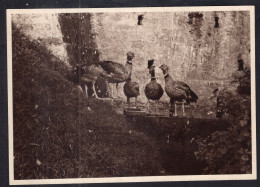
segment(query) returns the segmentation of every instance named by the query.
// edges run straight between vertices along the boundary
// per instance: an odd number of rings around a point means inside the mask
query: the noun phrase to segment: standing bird
[[[132,61],[134,57],[134,53],[132,52],[128,52],[127,55],[127,61],[125,65],[123,65],[119,63],[111,61],[105,61],[99,62],[99,64],[105,72],[109,75],[106,79],[109,83],[116,83],[117,96],[118,98],[118,84],[124,82],[130,78],[132,73]],[[112,92],[112,96],[113,98],[113,94]],[[112,91],[113,93],[113,88]]]
[[[135,107],[137,107],[137,98],[139,94],[140,96],[139,87],[138,83],[134,82],[131,81],[131,76],[125,83],[123,87],[124,94],[126,95],[127,99],[128,107],[130,107],[130,99],[131,97],[135,97]]]
[[[157,82],[155,76],[155,66],[153,65],[154,61],[155,60],[148,60],[148,64],[149,74],[151,74],[151,79],[150,83],[149,83],[145,86],[145,90],[144,91],[146,96],[148,100],[146,106],[147,104],[147,109],[150,113],[151,112],[150,107],[150,100],[152,100],[156,101],[156,114],[158,110],[158,104],[159,100],[162,96],[164,92],[161,85],[158,83]]]
[[[211,100],[215,98],[216,98],[216,118],[223,118],[223,116],[229,113],[230,105],[231,105],[230,102],[233,102],[232,98],[233,98],[237,95],[235,86],[233,85],[229,85],[231,86],[227,88],[225,87],[219,87],[215,89],[212,93],[213,96],[210,98]]]
[[[91,85],[93,88],[95,98],[99,98],[96,93],[95,88],[95,84],[99,77],[101,77],[110,83],[116,83],[117,95],[118,97],[118,83],[124,82],[130,78],[132,73],[132,60],[134,57],[134,53],[128,51],[127,56],[127,61],[126,65],[123,65],[119,63],[111,61],[103,61],[96,64],[92,64],[90,65],[86,64],[75,66],[72,72],[77,74],[78,75],[80,84],[84,92],[86,91],[85,86],[86,85],[93,84]],[[113,97],[113,92],[112,95]]]
[[[72,73],[76,73],[77,77],[78,75],[80,85],[83,91],[86,93],[86,85],[91,85],[94,93],[93,94],[95,98],[100,99],[97,94],[95,88],[95,84],[98,79],[98,78],[102,77],[103,79],[107,79],[111,76],[105,72],[100,66],[95,64],[89,65],[84,64],[82,65],[77,65],[72,71]],[[88,96],[88,93],[87,94]]]
[[[165,91],[170,98],[170,103],[171,105],[174,104],[174,116],[177,116],[177,111],[176,102],[181,102],[182,104],[183,116],[185,116],[185,111],[184,104],[190,104],[190,102],[197,102],[198,96],[192,91],[188,85],[183,82],[179,81],[174,81],[170,75],[168,73],[168,69],[167,65],[161,65],[160,68],[163,72],[165,80]],[[172,115],[171,111],[170,114],[171,115]]]

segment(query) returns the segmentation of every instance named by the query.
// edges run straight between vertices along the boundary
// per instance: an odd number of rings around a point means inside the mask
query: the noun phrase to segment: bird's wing
[[[111,77],[111,75],[106,73],[99,65],[93,64],[92,65],[86,66],[84,68],[84,76],[89,78],[90,79],[94,80],[95,79],[96,79],[101,76],[103,78],[107,79]]]
[[[180,81],[174,81],[174,84],[176,85],[174,85],[176,89],[178,89],[182,90],[186,92],[190,91],[190,87],[185,83]]]
[[[133,85],[136,91],[139,91],[139,87],[138,83],[134,82],[133,81]]]
[[[104,72],[105,71],[109,74],[123,74],[127,73],[124,65],[121,64],[116,62],[110,61],[103,61],[98,64],[103,68]]]

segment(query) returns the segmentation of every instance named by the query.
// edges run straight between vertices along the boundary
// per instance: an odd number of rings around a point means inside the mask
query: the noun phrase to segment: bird
[[[91,86],[93,87],[94,95],[96,98],[100,99],[97,94],[95,88],[95,84],[97,80],[101,77],[102,78],[110,83],[116,83],[117,95],[118,97],[118,84],[122,82],[124,82],[130,78],[132,73],[132,60],[134,57],[134,53],[132,52],[128,52],[127,55],[127,61],[125,65],[116,62],[110,61],[101,61],[97,63],[86,63],[81,65],[77,65],[73,68],[72,72],[78,74],[80,81],[81,86],[84,92],[86,92],[85,85],[93,84]],[[112,95],[113,97],[113,92]]]
[[[212,94],[213,96],[209,99],[213,100],[212,99],[216,98],[216,118],[223,118],[224,115],[228,113],[228,106],[229,106],[231,101],[233,97],[237,95],[235,86],[230,85],[230,87],[229,88],[223,87],[220,86],[213,90]]]
[[[177,116],[177,112],[176,103],[178,102],[182,103],[183,116],[185,116],[185,111],[184,104],[188,104],[188,105],[192,102],[197,102],[198,98],[198,97],[195,92],[193,92],[187,84],[183,82],[179,81],[174,81],[170,75],[169,76],[168,71],[169,69],[167,65],[164,64],[159,67],[162,71],[164,75],[165,83],[165,90],[166,94],[170,97],[170,105],[174,104],[174,116]],[[172,116],[172,112],[170,109],[170,116]]]
[[[145,90],[144,91],[146,96],[148,100],[146,104],[147,105],[147,109],[149,113],[151,112],[150,107],[150,100],[152,100],[156,101],[156,112],[155,112],[157,115],[158,108],[158,104],[159,100],[162,96],[164,92],[163,88],[162,87],[157,81],[155,77],[155,66],[153,65],[154,61],[155,60],[148,60],[148,65],[149,73],[151,76],[151,81],[145,86]]]
[[[131,80],[131,76],[125,83],[123,87],[124,94],[126,95],[127,99],[128,107],[130,107],[130,99],[131,97],[135,97],[135,106],[137,109],[137,98],[140,94],[139,86],[137,82],[132,82]]]
[[[132,73],[132,61],[134,57],[135,56],[133,52],[129,51],[126,55],[127,55],[127,61],[125,65],[121,64],[117,62],[109,61],[103,61],[99,62],[99,64],[102,68],[109,76],[108,75],[105,79],[110,83],[116,83],[117,96],[118,98],[118,84],[124,82],[130,78]],[[112,96],[113,98],[113,94],[112,92]],[[113,93],[113,88],[112,91]]]
[[[97,94],[95,88],[95,84],[98,79],[98,78],[103,77],[101,78],[105,79],[109,78],[109,74],[107,74],[98,64],[94,64],[88,65],[85,64],[81,65],[77,65],[73,68],[72,73],[76,73],[79,78],[80,85],[83,91],[86,93],[86,87],[85,86],[87,85],[92,87],[94,93],[93,94],[94,97],[98,99],[100,99]],[[88,92],[87,94],[88,96],[89,91],[87,91]]]

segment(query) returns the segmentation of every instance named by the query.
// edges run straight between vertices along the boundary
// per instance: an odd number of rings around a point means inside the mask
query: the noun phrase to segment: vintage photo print
[[[9,166],[10,184],[51,184],[129,182],[224,180],[256,180],[255,52],[255,21],[254,6],[221,6],[215,7],[114,8],[92,9],[7,9],[8,67],[9,155]]]

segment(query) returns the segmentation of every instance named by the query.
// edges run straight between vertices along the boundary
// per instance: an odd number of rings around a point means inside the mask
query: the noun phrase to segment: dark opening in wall
[[[243,71],[244,69],[244,63],[243,59],[238,59],[238,71]]]
[[[219,23],[218,20],[219,22],[219,17],[217,16],[215,16],[215,24],[214,28],[219,28]]]
[[[203,18],[203,14],[198,12],[192,12],[188,14],[189,19],[188,24],[192,24],[193,22],[193,18],[198,19],[199,19]]]
[[[243,71],[244,69],[244,63],[242,59],[240,60],[238,60],[238,64],[239,66],[238,71]]]
[[[189,13],[188,15],[189,19],[188,24],[192,24],[193,22],[193,16],[194,18],[193,13]]]
[[[237,60],[238,64],[238,71],[243,71],[244,69],[244,62],[242,58],[242,55],[243,54],[239,53],[237,58],[238,62]]]
[[[196,12],[195,14],[194,12],[194,17],[196,18],[200,18],[199,19],[203,17],[203,14],[201,13]]]
[[[142,25],[142,21],[144,17],[143,15],[139,15],[138,18],[138,23],[136,24],[141,25]]]
[[[195,35],[197,40],[198,39],[202,37],[202,35],[201,28],[203,24],[203,16],[205,16],[201,13],[197,12],[191,12],[188,14],[189,20],[187,23],[191,26],[189,27],[191,27],[189,31],[190,33]]]

